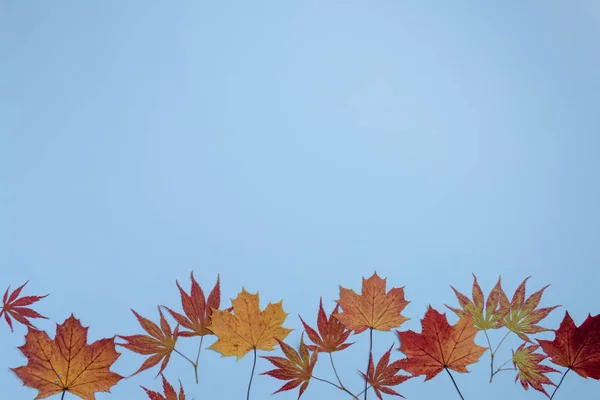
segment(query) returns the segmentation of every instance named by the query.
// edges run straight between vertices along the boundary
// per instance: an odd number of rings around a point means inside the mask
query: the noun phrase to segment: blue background
[[[141,1],[7,1],[0,2],[0,290],[31,280],[23,294],[51,294],[34,308],[52,319],[35,322],[50,333],[73,312],[89,329],[89,340],[142,332],[129,307],[157,322],[156,304],[180,308],[176,279],[188,290],[190,270],[208,292],[220,273],[224,306],[243,288],[260,293],[262,305],[283,299],[292,346],[298,344],[301,328],[297,313],[314,325],[320,295],[329,313],[342,286],[360,291],[361,277],[376,271],[392,286],[405,286],[409,305],[403,313],[412,319],[401,328],[420,331],[419,321],[429,304],[438,309],[457,304],[449,284],[469,294],[474,271],[487,294],[501,273],[508,296],[530,274],[528,294],[550,283],[541,305],[563,305],[541,324],[556,329],[567,308],[579,325],[589,313],[600,314],[597,292],[600,279],[600,112],[600,6],[593,0],[487,3],[463,1],[300,1],[163,2]],[[165,373],[170,381],[182,380],[190,399],[244,399],[252,361],[251,354],[239,361],[206,350],[201,357],[201,385],[195,385],[191,365],[175,355]],[[544,398],[513,383],[515,372],[504,372],[488,385],[489,357],[485,354],[470,374],[454,374],[467,399]],[[25,364],[18,348],[27,329],[18,325],[13,335],[5,324],[0,325],[2,398],[27,399],[36,396],[8,368]],[[342,378],[355,393],[363,389],[357,370],[365,370],[368,334],[351,338],[358,343],[336,356]],[[448,376],[442,374],[423,385],[421,376],[395,388],[409,399],[458,398]],[[120,384],[96,398],[145,399],[139,385],[160,389],[155,368]],[[600,383],[569,374],[555,398],[593,399],[600,391]],[[311,382],[303,398],[347,399],[347,395],[319,382]],[[255,379],[252,399],[265,399],[284,383],[262,375]],[[124,376],[134,372],[145,358],[123,350],[113,369]],[[376,359],[398,338],[393,333],[374,333]],[[501,348],[498,357],[504,361],[521,342],[513,339]],[[333,379],[325,356],[314,374]],[[181,340],[181,352],[194,355],[197,340]],[[258,372],[272,369],[267,360],[259,359]],[[296,399],[297,390],[273,398]],[[551,331],[537,337],[552,339]]]

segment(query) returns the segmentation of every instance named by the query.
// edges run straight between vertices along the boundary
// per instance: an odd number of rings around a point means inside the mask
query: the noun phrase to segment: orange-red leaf
[[[311,345],[307,346],[309,350],[314,351],[317,346],[319,351],[328,353],[343,350],[354,343],[344,343],[348,338],[351,333],[336,317],[339,307],[338,303],[328,319],[325,313],[321,299],[318,314],[317,325],[319,334],[312,328],[300,317],[302,323],[306,331],[309,338],[316,346]]]
[[[19,298],[18,297],[24,287],[28,282],[28,281],[16,289],[9,295],[10,285],[7,289],[3,297],[3,305],[0,311],[0,318],[4,314],[5,319],[12,331],[13,331],[13,327],[10,315],[18,322],[31,328],[35,328],[28,318],[39,318],[48,319],[30,308],[26,307],[48,296],[48,294],[41,296],[27,296]]]
[[[593,317],[590,315],[578,328],[567,311],[559,329],[555,331],[555,338],[553,341],[545,340],[538,340],[544,352],[551,357],[550,361],[558,365],[570,368],[584,378],[600,379],[600,314]]]
[[[549,329],[536,325],[558,306],[536,309],[540,302],[544,291],[549,285],[536,292],[525,300],[526,288],[526,281],[531,277],[527,277],[519,286],[515,292],[510,303],[507,296],[503,290],[500,293],[500,300],[501,308],[510,310],[504,317],[503,325],[516,334],[524,341],[531,342],[527,334],[534,334],[539,332],[548,331]]]
[[[110,371],[110,367],[120,355],[115,348],[114,337],[101,339],[89,345],[87,343],[87,335],[88,327],[83,327],[78,319],[72,315],[60,325],[57,324],[55,339],[51,340],[45,332],[32,328],[27,332],[25,344],[19,348],[29,361],[27,365],[12,369],[25,385],[34,388],[39,391],[35,399],[42,399],[60,393],[69,392],[85,400],[95,400],[95,392],[110,392],[110,388],[116,384],[123,378],[119,375]]]
[[[160,375],[166,367],[169,361],[177,339],[179,326],[178,325],[172,333],[170,326],[158,306],[160,317],[160,327],[151,321],[141,316],[133,310],[131,310],[137,318],[141,326],[150,335],[139,335],[123,336],[117,335],[129,343],[117,344],[134,352],[145,355],[151,355],[151,357],[147,358],[142,365],[132,376],[137,374],[156,365],[162,360],[160,369],[156,376]]]
[[[185,400],[185,394],[181,382],[180,382],[180,386],[179,397],[177,394],[172,385],[165,379],[164,375],[161,374],[162,378],[164,396],[158,392],[152,391],[142,386],[141,387],[148,395],[150,400]]]
[[[380,358],[376,367],[374,365],[372,353],[370,355],[367,374],[360,372],[361,374],[373,388],[377,397],[381,400],[383,400],[381,392],[391,395],[394,395],[404,397],[389,387],[398,385],[411,378],[413,376],[396,375],[402,368],[401,360],[398,360],[389,365],[391,351],[393,346],[391,346],[389,350]]]
[[[525,346],[529,343],[525,342],[518,348],[516,352],[513,351],[513,364],[518,370],[517,376],[515,378],[515,382],[520,379],[520,381],[525,390],[528,390],[529,385],[549,397],[542,384],[556,386],[545,374],[552,372],[559,372],[554,369],[546,365],[540,364],[547,356],[543,354],[533,353],[541,346],[537,345]]]
[[[496,329],[502,327],[504,322],[504,318],[508,312],[510,308],[504,308],[500,306],[501,278],[499,277],[498,281],[491,291],[485,303],[485,314],[484,311],[484,295],[475,275],[473,274],[474,281],[473,282],[472,293],[473,301],[461,293],[451,286],[463,310],[454,308],[447,305],[445,306],[461,317],[469,313],[473,316],[475,328],[479,330]]]
[[[359,295],[352,290],[344,288],[340,286],[340,298],[337,302],[344,311],[334,316],[349,329],[358,334],[369,328],[384,331],[388,331],[399,326],[409,319],[400,314],[409,302],[404,299],[404,288],[393,288],[386,294],[386,279],[382,279],[375,273],[368,279],[363,278],[361,295]]]
[[[408,357],[400,361],[400,367],[415,376],[420,375],[426,375],[425,381],[434,377],[445,368],[451,369],[458,372],[468,372],[466,366],[478,361],[487,348],[475,344],[474,339],[477,332],[473,325],[473,321],[470,315],[463,316],[454,326],[449,325],[445,314],[441,314],[430,306],[421,322],[422,326],[422,333],[417,333],[413,331],[397,332],[400,338],[401,347],[398,349]]]
[[[180,292],[182,306],[185,316],[170,309],[171,308],[165,307],[177,322],[184,328],[190,331],[179,331],[179,336],[187,337],[213,334],[208,327],[211,322],[212,309],[218,309],[220,304],[220,280],[218,275],[217,281],[206,301],[204,293],[191,272],[191,289],[188,295],[181,287],[176,280],[176,284]]]
[[[311,356],[303,340],[303,335],[302,335],[298,354],[291,346],[278,339],[277,340],[286,358],[274,356],[261,356],[273,364],[278,368],[261,373],[261,375],[268,375],[281,380],[288,380],[288,382],[272,394],[293,389],[300,386],[298,400],[306,389],[312,376],[312,372],[316,363],[318,355],[318,350],[314,351]]]

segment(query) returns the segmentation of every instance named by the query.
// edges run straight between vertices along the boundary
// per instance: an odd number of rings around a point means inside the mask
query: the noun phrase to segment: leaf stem
[[[372,355],[373,335],[373,328],[369,328],[369,359],[367,363],[367,367],[366,371],[368,372],[368,370],[370,362]],[[365,380],[364,399],[365,400],[367,400],[367,388],[368,384],[367,380]]]
[[[173,348],[173,352],[174,351],[185,359],[193,365],[195,365],[193,361],[183,354],[178,350],[175,348]]]
[[[63,390],[61,398],[61,400],[63,400],[66,392],[66,390]]]
[[[447,367],[444,367],[445,371],[446,370],[450,377],[461,399],[464,400],[464,398],[457,385],[455,380],[454,379],[452,375]]]
[[[354,395],[354,394],[344,387],[336,384],[330,381],[325,379],[319,378],[313,375],[311,375],[311,378],[322,382],[327,383],[347,393],[351,396],[356,400],[359,400],[358,396]]]
[[[513,370],[513,371],[517,369],[515,368],[502,368],[513,359],[509,359],[500,366],[497,370],[492,373],[492,377],[494,376],[501,371],[506,371]],[[490,381],[491,383],[491,380]]]
[[[338,374],[335,366],[334,363],[332,355],[332,352],[329,352],[329,356],[333,370],[338,381],[341,387],[344,388],[344,386]]]
[[[550,400],[552,400],[556,392],[561,385],[564,379],[567,374],[571,369],[571,367],[569,367],[565,372],[561,378],[561,379],[550,397]]]
[[[201,337],[198,350],[196,361],[193,365],[194,365],[194,369],[196,381],[196,385],[197,384],[199,383],[198,374],[198,369],[199,359],[202,347],[202,344],[204,335],[199,336]]]
[[[491,342],[487,333],[487,329],[484,329],[484,333],[488,343],[491,360],[490,363],[490,378],[489,383],[492,383],[493,378],[495,374],[494,373],[494,359],[495,353],[493,352]]]
[[[496,347],[496,348],[493,353],[495,354],[498,350],[500,346],[507,337],[511,332],[510,329],[504,336],[501,340]]]
[[[250,391],[253,377],[255,369],[257,357],[257,353],[256,348],[255,346],[253,349],[254,358],[252,370],[248,386],[247,395],[247,400],[251,399],[250,398]]]

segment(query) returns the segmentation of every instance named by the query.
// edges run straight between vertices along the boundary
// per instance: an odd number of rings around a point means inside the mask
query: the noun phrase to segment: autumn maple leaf
[[[172,332],[169,324],[158,306],[160,317],[160,328],[153,322],[143,317],[133,310],[131,310],[137,318],[141,326],[150,335],[134,335],[126,336],[118,335],[118,337],[127,341],[128,343],[118,345],[140,354],[153,356],[146,359],[142,365],[132,376],[137,374],[156,365],[162,360],[160,369],[156,376],[157,377],[161,374],[166,367],[170,359],[171,354],[174,350],[178,335],[179,326]]]
[[[121,380],[122,376],[110,371],[110,367],[120,355],[115,348],[114,337],[101,339],[89,345],[87,343],[87,335],[88,327],[83,327],[78,319],[72,315],[61,324],[57,325],[55,339],[51,340],[45,332],[30,327],[24,345],[19,348],[28,360],[28,365],[15,368],[11,368],[25,385],[39,390],[35,399],[42,399],[60,393],[69,392],[85,400],[95,400],[95,392],[110,392],[110,388]]]
[[[363,278],[361,295],[359,295],[352,290],[344,288],[340,286],[340,299],[336,301],[344,311],[334,316],[348,328],[357,334],[362,332],[369,328],[384,331],[388,331],[399,326],[407,320],[401,313],[409,302],[404,299],[404,288],[393,288],[386,294],[386,279],[382,279],[375,273],[368,279]]]
[[[310,355],[307,347],[304,342],[302,334],[299,349],[299,353],[295,351],[292,347],[280,340],[276,339],[286,357],[286,358],[274,356],[261,356],[273,364],[278,368],[261,373],[261,375],[267,375],[282,380],[290,380],[273,394],[293,389],[301,385],[299,391],[298,400],[306,389],[312,376],[312,372],[316,363],[318,356],[318,348]]]
[[[164,396],[158,392],[152,391],[142,386],[141,387],[148,395],[150,400],[185,400],[185,394],[182,386],[180,381],[180,386],[179,397],[173,387],[166,379],[163,374],[161,374],[162,378]]]
[[[515,382],[520,379],[521,384],[525,390],[528,390],[529,385],[549,397],[542,384],[556,386],[545,374],[558,371],[546,365],[540,364],[547,356],[543,354],[533,353],[541,346],[537,345],[531,345],[527,347],[528,342],[524,342],[516,351],[513,351],[513,364],[518,370],[517,376],[515,378]]]
[[[293,330],[281,327],[288,314],[284,312],[281,301],[274,304],[269,303],[263,312],[259,308],[259,295],[248,293],[243,287],[237,298],[231,300],[232,304],[232,311],[222,310],[213,310],[212,319],[210,329],[219,339],[209,347],[225,356],[236,356],[238,360],[252,350],[274,350],[274,346],[278,344],[278,339],[282,340]]]
[[[474,339],[477,332],[473,325],[472,317],[468,315],[463,317],[453,326],[449,325],[445,314],[441,314],[430,306],[421,322],[422,326],[422,333],[417,333],[413,331],[397,332],[399,336],[401,345],[399,350],[405,354],[408,358],[400,360],[400,367],[415,376],[425,375],[425,381],[434,377],[444,369],[451,369],[458,372],[468,372],[466,366],[478,361],[487,348],[475,344]]]
[[[457,298],[462,309],[458,309],[445,305],[460,317],[462,317],[469,313],[473,316],[474,324],[475,328],[479,330],[497,329],[503,326],[504,318],[509,311],[508,307],[500,308],[501,278],[499,277],[498,281],[491,291],[485,303],[485,315],[484,312],[484,295],[475,275],[473,274],[474,281],[473,282],[472,293],[473,301],[458,291],[452,285],[451,287]]]
[[[319,308],[317,321],[318,333],[312,328],[300,317],[302,323],[306,331],[309,338],[316,346],[311,345],[307,346],[309,350],[314,351],[317,346],[319,351],[328,353],[343,350],[354,343],[344,343],[348,338],[352,331],[347,329],[336,317],[338,313],[339,305],[338,303],[328,319],[325,313],[321,297]]]
[[[41,296],[27,296],[20,298],[18,298],[23,288],[28,282],[28,281],[16,289],[9,295],[10,285],[7,289],[3,297],[3,304],[0,310],[0,318],[3,314],[12,332],[14,330],[10,316],[12,316],[15,320],[28,327],[35,328],[35,327],[27,318],[39,318],[48,319],[30,308],[26,307],[48,296],[48,294]]]
[[[537,325],[542,319],[546,318],[548,314],[558,306],[536,309],[540,302],[544,291],[549,285],[536,292],[525,300],[526,286],[526,281],[531,277],[527,277],[518,287],[513,296],[512,301],[509,302],[508,298],[503,289],[500,293],[500,300],[501,308],[510,310],[504,317],[503,325],[516,334],[524,341],[531,342],[527,334],[532,334],[550,330]]]
[[[174,311],[167,307],[165,307],[177,322],[184,328],[191,331],[180,331],[178,335],[184,337],[201,336],[212,334],[212,331],[208,327],[211,321],[212,309],[218,309],[220,304],[220,281],[218,275],[217,281],[206,301],[204,293],[191,272],[191,288],[189,296],[183,289],[176,280],[176,284],[180,292],[182,306],[185,316]]]
[[[372,387],[380,400],[383,400],[381,392],[391,395],[394,395],[404,397],[389,387],[398,385],[411,378],[413,376],[396,375],[402,368],[401,360],[398,360],[389,365],[389,363],[392,347],[382,356],[378,362],[376,368],[374,365],[372,353],[370,355],[367,374],[360,372],[361,374]]]
[[[584,378],[600,379],[600,314],[595,316],[588,315],[587,318],[578,328],[567,311],[563,320],[560,325],[558,330],[555,330],[555,338],[553,341],[545,340],[538,340],[544,352],[551,357],[550,361],[555,364],[569,368]]]

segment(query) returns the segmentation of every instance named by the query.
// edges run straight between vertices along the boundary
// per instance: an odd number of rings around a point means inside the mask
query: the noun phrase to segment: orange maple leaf
[[[161,374],[162,378],[164,396],[158,392],[152,391],[142,386],[140,387],[145,390],[150,400],[185,400],[185,394],[180,380],[180,386],[179,397],[173,387],[166,379],[163,374]]]
[[[473,301],[458,291],[452,285],[451,287],[457,298],[462,309],[458,309],[445,305],[460,317],[466,316],[469,312],[473,317],[475,328],[479,330],[484,330],[501,328],[504,323],[504,318],[510,309],[507,307],[500,307],[501,280],[500,276],[498,281],[491,291],[485,303],[485,315],[484,312],[484,295],[475,275],[473,274],[474,281],[473,282],[472,293]]]
[[[206,301],[204,293],[191,272],[191,288],[189,296],[183,289],[176,280],[176,283],[181,295],[181,303],[185,316],[178,313],[164,306],[178,323],[184,328],[191,330],[179,332],[179,336],[185,337],[202,336],[212,334],[211,330],[207,328],[211,323],[212,308],[218,309],[220,304],[220,280],[218,275],[217,281]]]
[[[261,356],[279,368],[272,370],[261,373],[261,375],[267,375],[282,380],[290,380],[273,394],[293,389],[301,385],[299,391],[298,400],[306,389],[312,376],[312,372],[316,363],[318,356],[318,348],[313,352],[311,356],[303,340],[302,334],[298,353],[290,346],[278,339],[277,340],[286,358],[273,356]]]
[[[3,314],[12,332],[13,330],[13,326],[10,317],[11,316],[17,321],[24,325],[31,328],[36,328],[27,318],[39,318],[48,319],[30,308],[26,307],[48,296],[48,294],[41,296],[29,296],[18,298],[22,290],[28,281],[16,289],[9,295],[10,285],[7,289],[3,297],[3,305],[0,311],[0,318]]]
[[[137,318],[141,326],[150,335],[134,335],[126,336],[118,335],[118,337],[127,341],[128,343],[118,345],[126,348],[131,351],[145,355],[153,355],[146,359],[142,365],[132,376],[137,374],[156,365],[162,360],[160,369],[156,376],[157,377],[161,374],[166,367],[169,361],[177,340],[179,326],[172,332],[169,324],[158,306],[160,317],[160,328],[153,322],[141,316],[135,310],[131,310]]]
[[[259,309],[259,294],[250,294],[243,287],[237,298],[231,300],[232,304],[232,311],[224,310],[213,310],[211,330],[219,339],[209,347],[225,356],[236,356],[238,360],[252,350],[274,350],[274,346],[278,344],[278,339],[282,340],[293,330],[281,327],[288,314],[284,312],[281,301],[274,304],[269,303],[263,312]]]
[[[397,332],[400,338],[401,347],[398,349],[408,357],[400,361],[401,368],[415,376],[426,375],[425,381],[434,377],[444,369],[451,369],[458,372],[468,372],[466,366],[478,361],[487,348],[475,344],[474,339],[477,332],[473,324],[472,316],[468,315],[462,317],[453,327],[447,322],[446,315],[441,313],[429,306],[424,318],[421,320],[422,330],[420,334],[413,331]]]
[[[563,320],[560,325],[559,329],[555,331],[555,338],[553,341],[545,340],[538,340],[544,352],[551,357],[550,361],[557,365],[563,366],[571,369],[584,378],[600,379],[600,314],[595,316],[588,315],[587,318],[578,328],[567,311]]]
[[[526,281],[531,277],[526,277],[516,290],[510,303],[503,289],[500,293],[500,300],[501,308],[510,310],[504,317],[503,325],[516,334],[524,341],[531,342],[527,335],[550,330],[537,325],[544,318],[553,310],[559,306],[536,309],[540,302],[544,291],[549,285],[536,292],[525,300],[526,286]]]
[[[362,291],[360,296],[352,290],[344,288],[340,286],[340,299],[336,301],[341,307],[343,312],[335,315],[336,318],[345,325],[348,329],[352,330],[357,334],[362,332],[369,328],[384,331],[388,331],[399,326],[407,320],[401,313],[409,302],[404,299],[404,288],[392,288],[386,295],[386,279],[382,279],[375,272],[370,278],[362,280]]]
[[[525,390],[528,390],[529,385],[549,397],[542,384],[556,386],[545,374],[558,371],[546,365],[540,364],[547,356],[543,354],[539,354],[533,353],[541,346],[537,345],[531,345],[527,347],[528,342],[524,342],[516,351],[513,351],[513,364],[518,370],[517,376],[515,378],[515,382],[520,379],[520,381]]]
[[[376,369],[374,365],[372,353],[370,355],[367,374],[360,372],[361,374],[373,388],[377,397],[381,400],[383,400],[381,392],[391,395],[405,397],[388,387],[400,384],[409,379],[413,376],[396,375],[402,368],[401,360],[398,360],[389,365],[392,346],[390,348],[379,360]]]
[[[69,392],[85,400],[95,400],[95,392],[110,392],[110,388],[121,380],[122,376],[110,371],[110,367],[120,355],[115,348],[114,337],[101,339],[89,345],[87,343],[87,335],[88,327],[83,327],[78,319],[72,315],[60,325],[57,324],[55,339],[51,340],[45,332],[30,327],[24,345],[19,348],[29,361],[27,365],[15,368],[11,368],[25,385],[39,390],[35,399],[42,399],[60,393]]]
[[[325,313],[321,297],[319,307],[317,323],[319,334],[312,328],[300,317],[302,323],[310,340],[318,346],[309,345],[307,349],[314,351],[317,346],[320,352],[325,352],[329,353],[342,350],[354,343],[344,343],[348,338],[351,333],[336,317],[338,313],[339,305],[338,303],[328,319]]]

